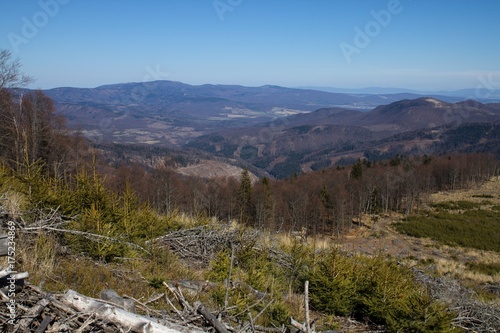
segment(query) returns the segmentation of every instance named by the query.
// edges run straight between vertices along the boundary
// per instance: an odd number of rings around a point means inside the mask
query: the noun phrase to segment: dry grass
[[[24,195],[16,191],[8,189],[0,196],[0,203],[5,212],[9,214],[10,217],[16,218],[20,217],[25,210],[25,208],[27,205],[27,201]]]
[[[492,284],[500,284],[500,273],[492,275],[487,274],[472,270],[467,265],[467,263],[484,264],[488,265],[500,263],[500,253],[470,249],[461,249],[458,252],[456,248],[444,247],[442,250],[450,254],[448,257],[436,259],[436,270],[439,275],[451,275],[456,278],[462,280],[475,284],[483,284],[487,283]]]
[[[283,233],[281,234],[277,234],[266,236],[270,238],[275,238],[280,245],[286,248],[289,248],[296,244],[301,244],[309,248],[318,250],[331,248],[334,244],[331,237],[318,235],[319,236],[302,237],[304,236],[287,233]]]
[[[500,176],[496,177],[492,177],[490,181],[483,183],[479,188],[475,188],[464,190],[441,192],[431,194],[429,198],[431,203],[437,203],[451,201],[468,201],[472,202],[479,203],[485,200],[491,201],[492,203],[497,205],[500,204]]]
[[[17,270],[28,271],[31,277],[30,280],[40,280],[45,276],[50,276],[57,267],[57,253],[59,245],[54,236],[43,233],[39,233],[35,235],[19,234],[16,240],[16,260],[19,266]]]

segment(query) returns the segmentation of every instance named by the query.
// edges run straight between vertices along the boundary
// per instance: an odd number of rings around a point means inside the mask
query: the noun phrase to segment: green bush
[[[258,322],[262,325],[280,325],[288,319],[290,315],[288,308],[282,300],[286,284],[282,269],[268,257],[268,251],[256,249],[254,240],[242,239],[235,246],[233,267],[231,277],[232,287],[227,291],[230,310],[231,314],[242,320],[248,320],[248,311],[254,318],[263,310]],[[216,287],[211,290],[211,300],[219,306],[223,306],[226,296],[225,282],[229,275],[231,251],[227,248],[218,253],[210,265],[209,271],[206,276],[208,280],[219,283]],[[272,300],[268,307],[263,308]]]
[[[477,198],[494,198],[494,196],[493,195],[485,194],[481,194],[477,195],[472,195],[472,197]]]
[[[222,282],[229,277],[230,263],[230,252],[226,249],[218,252],[215,258],[210,265],[210,269],[207,275],[207,280],[215,282]]]
[[[318,262],[311,274],[308,278],[310,282],[310,298],[311,304],[314,308],[327,313],[336,315],[347,316],[352,315],[356,306],[359,286],[357,282],[357,273],[358,265],[348,258],[342,255],[338,251],[333,250]]]
[[[407,268],[399,266],[396,262],[379,257],[374,258],[348,257],[335,250],[323,257],[310,275],[310,293],[311,305],[317,310],[330,314],[348,316],[352,316],[361,320],[367,318],[377,324],[386,325],[388,332],[453,332],[451,321],[453,314],[441,303],[430,298],[425,287],[414,281],[413,273]]]

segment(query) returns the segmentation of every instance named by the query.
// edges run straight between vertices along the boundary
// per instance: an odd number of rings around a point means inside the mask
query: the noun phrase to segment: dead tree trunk
[[[153,318],[148,318],[137,314],[131,313],[117,307],[101,302],[97,300],[80,294],[72,290],[68,290],[64,295],[63,302],[69,305],[78,311],[83,312],[95,313],[96,317],[110,322],[117,323],[122,326],[129,328],[131,332],[170,333],[182,333],[181,331],[161,325],[155,322]],[[189,330],[193,333],[199,333],[202,331],[195,331]]]

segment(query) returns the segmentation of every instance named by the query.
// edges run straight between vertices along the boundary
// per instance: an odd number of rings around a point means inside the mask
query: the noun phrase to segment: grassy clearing
[[[436,209],[437,210],[463,210],[476,209],[480,208],[480,204],[475,202],[461,200],[459,201],[446,201],[432,204],[431,207]]]

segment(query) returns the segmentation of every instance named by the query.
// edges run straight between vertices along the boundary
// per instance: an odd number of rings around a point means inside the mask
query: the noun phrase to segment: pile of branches
[[[414,269],[414,273],[418,281],[424,283],[428,288],[432,297],[443,301],[449,304],[450,310],[454,312],[456,316],[453,320],[453,324],[466,332],[485,332],[497,333],[500,326],[500,305],[492,305],[479,301],[476,293],[469,289],[463,287],[455,281],[443,278],[430,276],[421,270]]]
[[[80,294],[72,290],[58,294],[45,293],[39,288],[28,283],[16,296],[15,303],[15,319],[3,309],[7,309],[7,304],[12,302],[6,295],[0,292],[1,299],[0,316],[0,331],[7,332],[63,333],[104,332],[191,333],[214,332],[220,333],[243,332],[263,333],[268,332],[285,333],[285,327],[277,328],[260,327],[253,322],[238,328],[231,327],[226,323],[222,322],[199,301],[191,304],[186,300],[180,288],[164,283],[167,288],[165,293],[152,296],[149,300],[142,302],[126,295],[122,297],[112,290],[103,290],[100,299],[91,298]],[[150,307],[156,302],[165,299],[175,312],[175,317],[167,316],[165,311],[156,310]]]
[[[7,309],[7,305],[13,310],[8,312],[2,310],[0,313],[0,330],[3,332],[34,332],[38,333],[61,332],[118,332],[122,331],[119,325],[103,318],[98,317],[95,313],[87,312],[81,312],[69,306],[61,301],[62,295],[46,293],[33,285],[27,284],[23,290],[17,293],[15,299],[9,299],[5,294],[1,294],[2,302],[1,309]]]
[[[172,232],[164,236],[154,239],[152,242],[154,246],[168,248],[182,259],[189,262],[192,265],[197,265],[201,267],[207,267],[216,254],[223,250],[235,247],[243,246],[243,243],[248,244],[255,244],[259,236],[259,232],[255,230],[245,230],[243,231],[228,224],[224,224],[216,227],[212,225],[199,226],[188,229],[183,229]]]
[[[258,251],[264,250],[258,240],[262,237],[262,233],[258,230],[254,229],[246,229],[242,230],[230,224],[216,225],[210,225],[198,226],[193,228],[180,230],[172,232],[164,236],[157,238],[152,241],[153,245],[159,247],[167,248],[191,265],[197,264],[201,267],[207,267],[216,254],[223,250],[235,251],[242,247],[249,246]],[[286,253],[277,246],[273,246],[265,249],[270,258],[283,267],[291,270],[293,269],[294,261],[291,255]]]

